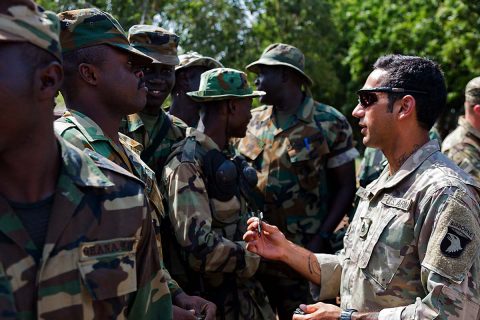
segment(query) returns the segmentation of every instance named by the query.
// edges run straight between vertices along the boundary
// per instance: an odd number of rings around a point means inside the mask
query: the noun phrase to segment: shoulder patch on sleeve
[[[445,204],[445,210],[441,212],[435,227],[432,232],[425,257],[422,263],[423,266],[455,282],[460,283],[465,277],[477,256],[480,245],[480,228],[479,223],[471,210],[451,197]]]

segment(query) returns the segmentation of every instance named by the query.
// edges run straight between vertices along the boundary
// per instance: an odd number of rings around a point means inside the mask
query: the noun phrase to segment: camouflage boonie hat
[[[61,26],[60,39],[62,45],[63,53],[65,53],[82,48],[100,45],[108,45],[133,54],[132,57],[136,58],[142,62],[147,63],[151,63],[152,59],[141,52],[135,49],[130,45],[125,32],[117,20],[107,13],[95,8],[87,8],[62,12],[58,14]]]
[[[292,68],[301,74],[307,81],[309,86],[313,85],[313,81],[305,72],[305,61],[304,54],[297,48],[293,46],[286,44],[279,43],[275,43],[270,45],[265,49],[260,58],[256,61],[246,66],[247,71],[248,70],[256,73],[260,72],[258,66],[261,65],[273,66],[278,65],[286,66]]]
[[[480,104],[480,77],[476,77],[469,81],[466,86],[465,91],[465,100],[468,102],[476,104]]]
[[[265,95],[265,92],[261,91],[254,91],[248,84],[246,73],[234,69],[226,68],[216,68],[202,73],[200,81],[199,90],[187,93],[194,101],[205,101],[224,100],[237,98],[254,97]]]
[[[180,62],[177,53],[177,49],[179,41],[179,37],[174,33],[168,31],[162,28],[149,25],[134,25],[129,29],[128,38],[131,45],[138,50],[139,50],[153,59],[153,63],[160,63],[170,65],[176,65]]]
[[[178,66],[176,66],[175,71],[191,67],[198,66],[205,67],[209,69],[218,68],[223,68],[223,65],[218,61],[210,57],[204,56],[196,52],[188,52],[179,56],[180,61]]]
[[[59,20],[53,12],[43,10],[32,2],[31,7],[21,4],[17,4],[10,6],[7,10],[8,14],[4,13],[0,15],[0,41],[19,42],[27,42],[47,51],[56,57],[60,62],[62,61],[61,48],[59,40]]]

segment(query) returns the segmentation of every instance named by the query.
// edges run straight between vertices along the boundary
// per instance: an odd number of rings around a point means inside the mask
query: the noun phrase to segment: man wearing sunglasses
[[[458,127],[451,133],[447,136],[442,146],[442,152],[444,153],[466,172],[475,178],[480,182],[480,76],[469,81],[465,89],[465,115],[460,117],[458,121]]]
[[[428,140],[428,132],[446,104],[446,89],[442,72],[436,63],[424,58],[410,56],[390,55],[378,59],[363,88],[358,91],[359,102],[352,114],[358,118],[364,145],[381,149],[388,161],[388,165],[377,180],[356,192],[360,200],[356,213],[344,239],[344,248],[338,255],[314,254],[289,242],[276,227],[263,223],[263,234],[258,236],[256,218],[249,219],[249,230],[244,237],[249,242],[248,249],[265,257],[284,261],[316,285],[319,300],[334,297],[340,292],[341,307],[322,303],[300,306],[307,315],[294,315],[294,319],[478,319],[480,301],[479,288],[480,246],[479,185],[441,153],[437,142]]]

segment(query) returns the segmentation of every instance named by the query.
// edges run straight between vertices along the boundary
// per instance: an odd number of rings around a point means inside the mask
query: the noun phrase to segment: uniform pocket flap
[[[126,238],[84,243],[80,247],[80,260],[78,265],[83,283],[91,295],[93,300],[102,300],[120,296],[133,292],[137,290],[136,259],[136,250],[137,240],[134,238]]]
[[[294,163],[317,158],[321,156],[330,152],[327,144],[322,133],[319,132],[315,134],[307,137],[303,137],[287,139],[287,148],[289,157],[291,162]]]

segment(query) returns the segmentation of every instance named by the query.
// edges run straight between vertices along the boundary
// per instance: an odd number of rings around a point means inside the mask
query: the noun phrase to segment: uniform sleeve
[[[326,135],[330,151],[327,161],[327,168],[333,168],[338,167],[353,160],[360,155],[353,145],[352,129],[346,118],[337,111],[335,109],[334,115],[329,120],[320,122]]]
[[[160,319],[158,318],[173,319],[172,302],[168,282],[171,278],[167,270],[163,267],[160,259],[161,255],[158,251],[158,249],[152,222],[152,217],[149,211],[147,202],[144,208],[146,213],[138,246],[136,255],[137,265],[137,291],[131,296],[128,319]]]
[[[322,254],[315,254],[321,270],[321,282],[320,286],[310,283],[310,289],[313,299],[317,301],[328,299],[333,299],[339,295],[341,279],[342,269],[342,265],[341,263],[342,259],[342,255]]]
[[[82,133],[75,128],[73,127],[71,128],[66,130],[61,133],[61,137],[68,142],[81,150],[83,150],[86,148],[93,150],[95,150],[94,149],[91,144],[87,141]]]
[[[479,263],[480,233],[479,210],[477,202],[473,200],[463,191],[450,189],[432,201],[424,223],[420,232],[418,244],[418,253],[421,260],[421,278],[426,294],[425,298],[419,297],[410,305],[402,307],[385,309],[380,312],[379,319],[477,319],[479,315],[480,295],[480,277]]]
[[[168,188],[170,210],[169,215],[178,243],[186,250],[188,263],[193,270],[204,272],[241,272],[245,271],[252,274],[256,271],[259,261],[258,256],[245,254],[244,241],[234,242],[229,240],[212,230],[212,215],[205,184],[194,164],[190,163],[181,163],[169,177]]]

